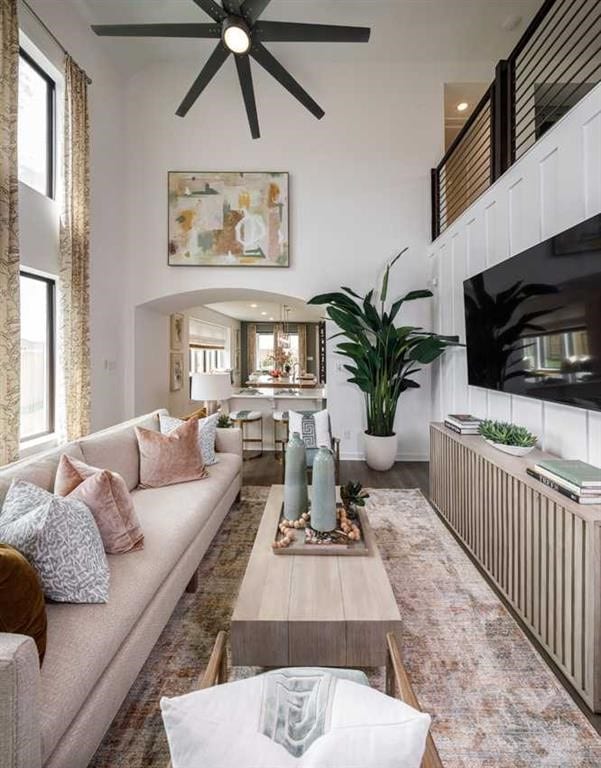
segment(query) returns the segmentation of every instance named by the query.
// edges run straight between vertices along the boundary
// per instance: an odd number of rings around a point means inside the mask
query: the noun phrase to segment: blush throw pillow
[[[219,462],[216,456],[215,446],[219,413],[207,417],[198,419],[198,441],[205,467]],[[159,414],[160,432],[163,434],[170,434],[185,422],[181,419],[161,413]]]
[[[12,546],[23,554],[38,573],[46,597],[57,602],[82,603],[107,603],[109,592],[109,569],[100,533],[90,510],[80,501],[59,497],[26,481],[14,480],[9,488],[0,516],[0,540]]]
[[[56,495],[81,501],[89,508],[93,515],[101,535],[105,551],[113,555],[143,548],[143,533],[128,489],[123,478],[119,474],[90,466],[76,459],[62,454],[57,472],[54,491]]]
[[[138,427],[135,428],[140,454],[140,485],[144,488],[156,488],[201,479],[206,476],[202,456],[198,442],[198,419],[194,418],[183,423],[168,435]]]
[[[47,635],[47,617],[43,591],[37,573],[21,553],[9,545],[0,543],[0,632],[20,634],[32,637],[36,644],[41,664],[45,655]]]
[[[289,432],[291,435],[295,432],[299,433],[307,448],[318,448],[322,446],[331,448],[331,437],[328,411],[324,410],[310,413],[306,412],[297,412],[289,410]]]

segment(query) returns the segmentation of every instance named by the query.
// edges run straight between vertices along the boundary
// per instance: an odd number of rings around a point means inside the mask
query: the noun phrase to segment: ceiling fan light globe
[[[224,45],[233,53],[238,54],[242,54],[247,53],[250,48],[251,42],[249,32],[240,24],[234,22],[224,26],[223,34],[222,36]]]

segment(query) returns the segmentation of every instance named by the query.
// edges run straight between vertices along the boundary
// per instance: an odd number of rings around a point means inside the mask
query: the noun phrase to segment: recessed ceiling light
[[[261,313],[262,316],[267,316],[268,313],[264,311],[262,312]]]
[[[466,102],[460,102],[457,106],[456,108],[458,112],[463,112],[467,110],[469,106],[470,105]]]
[[[272,317],[269,318],[270,321],[274,321],[274,318]]]
[[[259,306],[255,303],[250,304],[250,307],[253,308],[253,309],[258,307]]]

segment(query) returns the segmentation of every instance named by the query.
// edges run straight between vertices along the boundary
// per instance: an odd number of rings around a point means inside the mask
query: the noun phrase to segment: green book
[[[578,460],[558,460],[543,460],[539,462],[537,466],[571,483],[580,487],[601,487],[601,468],[586,463]]]

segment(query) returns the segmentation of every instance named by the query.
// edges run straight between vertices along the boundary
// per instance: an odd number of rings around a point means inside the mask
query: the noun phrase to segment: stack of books
[[[444,421],[445,426],[454,431],[460,434],[478,434],[481,420],[469,414],[449,414]]]
[[[601,504],[601,468],[576,460],[542,460],[532,468],[527,468],[527,473],[541,482],[576,502],[583,504]]]

